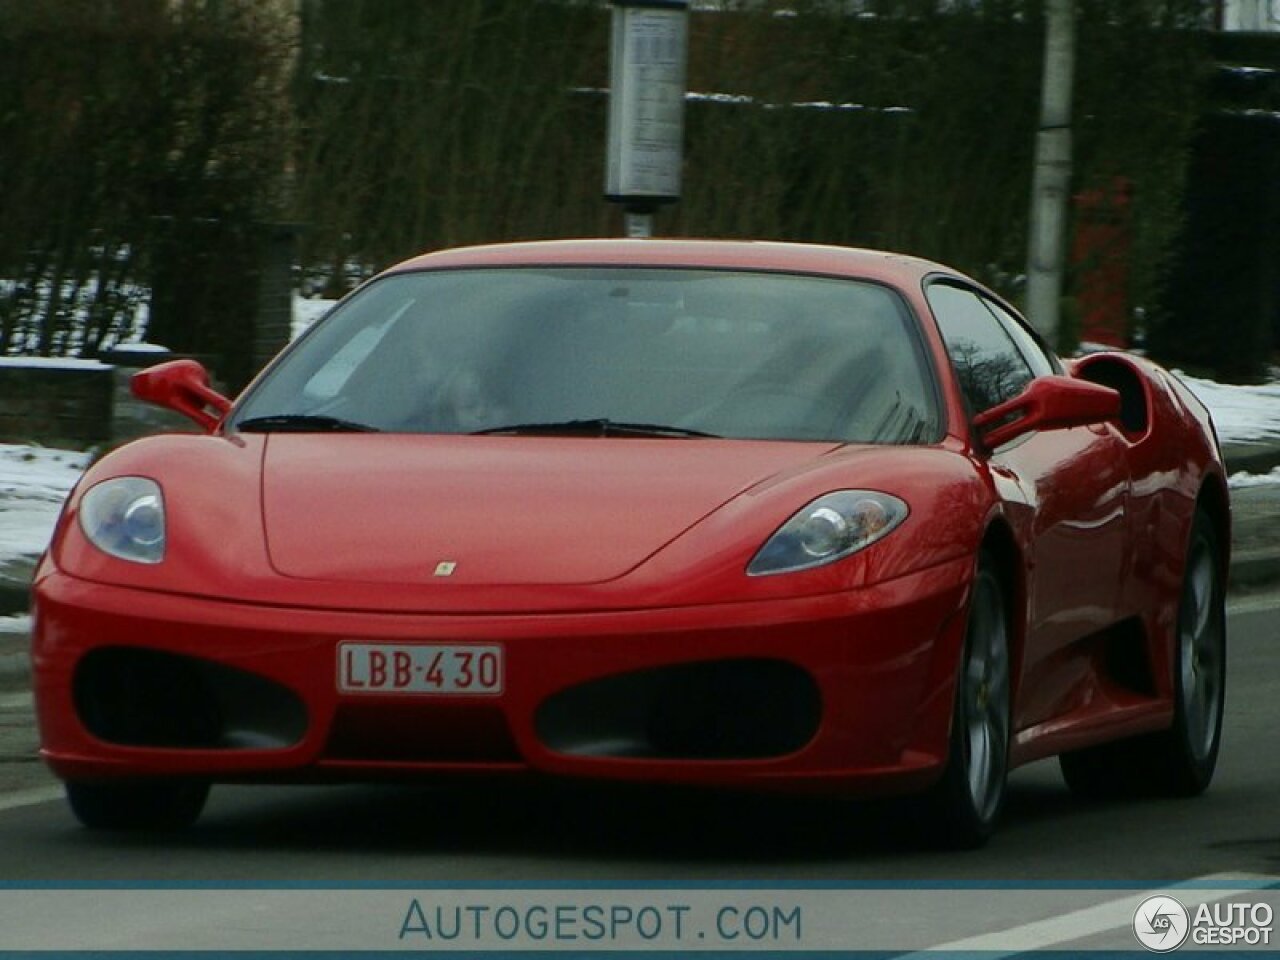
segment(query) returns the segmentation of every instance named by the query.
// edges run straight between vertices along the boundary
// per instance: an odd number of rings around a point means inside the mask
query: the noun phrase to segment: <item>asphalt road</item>
[[[200,823],[177,835],[102,835],[79,829],[59,798],[56,785],[23,748],[0,757],[0,884],[46,881],[187,883],[196,881],[365,883],[734,881],[891,883],[913,881],[1170,882],[1213,875],[1280,877],[1280,634],[1276,628],[1280,594],[1234,599],[1229,618],[1230,653],[1225,741],[1217,778],[1207,795],[1193,800],[1142,799],[1090,805],[1070,797],[1052,760],[1014,773],[1005,821],[991,845],[976,852],[948,853],[931,850],[921,839],[917,812],[902,803],[876,804],[696,794],[679,791],[554,784],[446,789],[419,787],[217,787]],[[34,741],[26,694],[0,694],[0,742]]]

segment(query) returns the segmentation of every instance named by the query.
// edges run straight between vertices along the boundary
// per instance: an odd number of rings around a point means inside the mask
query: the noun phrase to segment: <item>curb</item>
[[[24,613],[29,609],[29,585],[24,583],[0,577],[0,616],[6,616]]]
[[[1273,549],[1254,549],[1233,552],[1230,565],[1228,581],[1228,595],[1233,590],[1240,587],[1258,587],[1268,585],[1280,580],[1280,551]]]
[[[1240,443],[1224,446],[1223,453],[1229,477],[1242,472],[1254,474],[1267,474],[1280,466],[1280,447],[1259,443]]]
[[[29,685],[30,667],[28,652],[24,644],[22,649],[8,653],[0,653],[0,693],[12,688],[25,687]]]
[[[30,588],[38,561],[36,557],[20,556],[0,563],[0,616],[24,613],[29,609]]]

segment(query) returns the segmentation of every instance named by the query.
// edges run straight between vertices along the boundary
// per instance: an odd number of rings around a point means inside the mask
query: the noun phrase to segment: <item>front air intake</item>
[[[821,717],[821,700],[816,684],[808,673],[792,663],[771,659],[738,659],[692,663],[625,673],[575,686],[546,699],[536,713],[537,735],[550,750],[572,755],[643,759],[745,760],[778,757],[798,751],[815,736]]]
[[[283,749],[301,741],[307,729],[307,712],[301,700],[288,688],[260,676],[203,659],[138,648],[115,647],[96,650],[85,656],[76,667],[73,682],[74,703],[81,725],[99,740],[124,746],[211,749]]]

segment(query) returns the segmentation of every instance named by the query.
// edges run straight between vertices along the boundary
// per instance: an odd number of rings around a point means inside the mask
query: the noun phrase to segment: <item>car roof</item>
[[[835,246],[767,241],[657,239],[612,239],[561,240],[509,243],[448,249],[422,255],[398,264],[387,272],[402,272],[432,269],[510,266],[629,266],[764,270],[856,277],[910,287],[929,274],[941,273],[958,276],[954,270],[923,259],[890,252]]]

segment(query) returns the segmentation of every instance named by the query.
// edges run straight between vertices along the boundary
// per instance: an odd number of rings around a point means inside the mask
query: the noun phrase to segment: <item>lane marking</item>
[[[1043,950],[1111,931],[1131,929],[1136,906],[1149,896],[1161,893],[1175,895],[1180,891],[1196,890],[1199,902],[1212,903],[1234,897],[1259,895],[1259,886],[1218,889],[1214,884],[1231,883],[1253,883],[1270,886],[1280,884],[1280,876],[1245,873],[1217,873],[1194,878],[1149,891],[1133,891],[1120,898],[1089,907],[999,931],[979,935],[933,946],[923,951],[903,955],[897,960],[912,960],[929,957],[937,952],[983,952],[983,960],[998,960],[1036,950]]]
[[[48,787],[32,788],[0,794],[0,811],[5,811],[30,806],[38,805],[62,799],[64,794],[61,786],[46,786]]]

